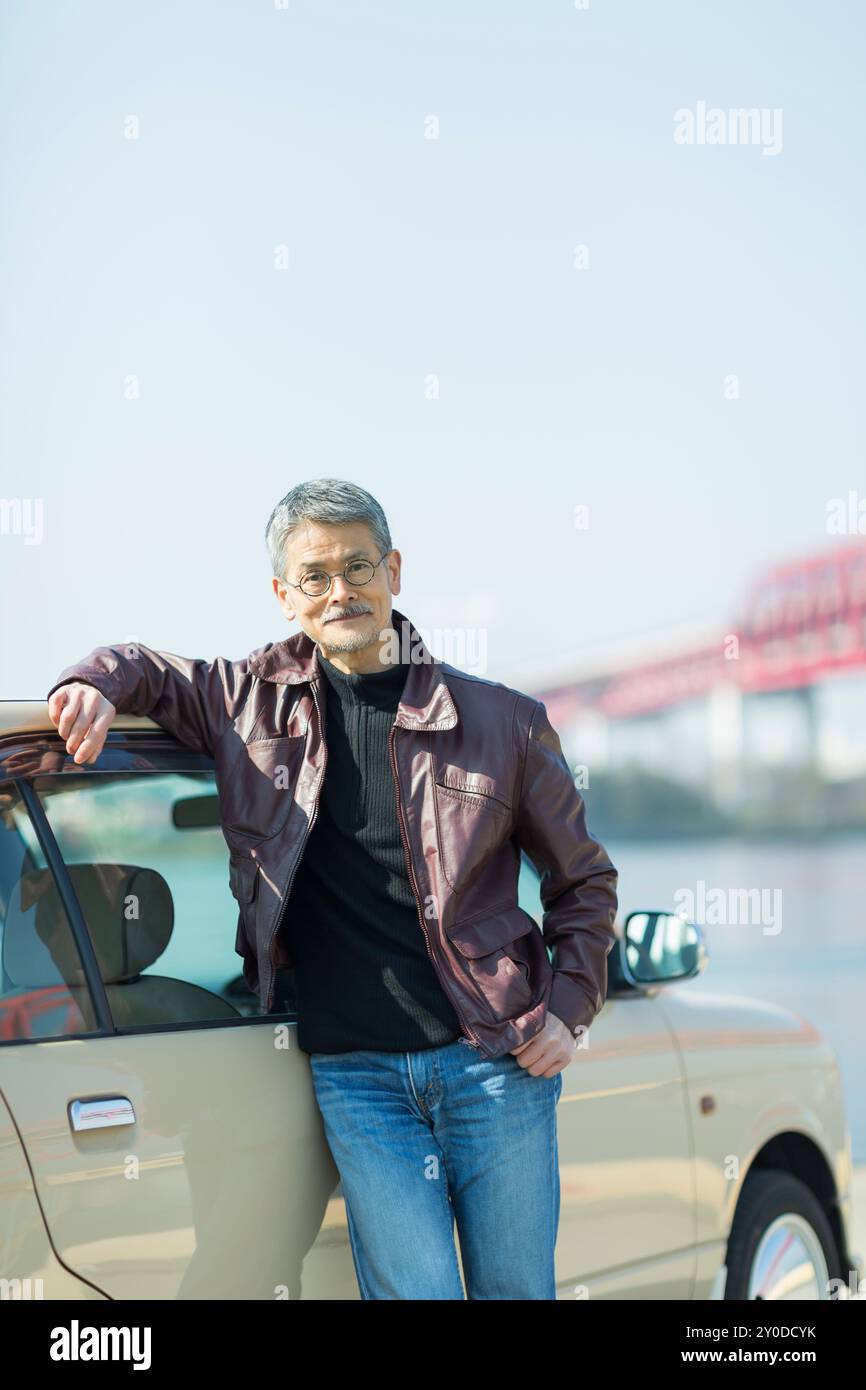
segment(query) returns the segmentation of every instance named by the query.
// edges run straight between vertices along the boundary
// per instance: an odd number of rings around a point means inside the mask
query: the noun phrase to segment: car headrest
[[[93,943],[103,982],[121,983],[139,975],[163,954],[171,937],[174,921],[173,899],[168,884],[159,872],[153,869],[114,863],[90,864],[68,864],[67,868]],[[76,946],[50,869],[40,869],[21,874],[18,892],[12,895],[2,936],[3,966],[15,987],[38,988],[58,984],[58,975],[69,987],[84,986],[85,980]],[[35,922],[29,915],[35,904]]]

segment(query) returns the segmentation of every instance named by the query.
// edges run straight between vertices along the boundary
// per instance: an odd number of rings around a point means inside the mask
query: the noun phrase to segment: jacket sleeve
[[[63,684],[78,680],[93,685],[122,713],[148,716],[186,745],[211,755],[220,738],[232,720],[237,701],[238,665],[217,657],[213,662],[183,657],[152,649],[140,643],[97,647],[81,662],[65,669],[48,692],[46,699]]]
[[[546,945],[553,948],[554,978],[547,1008],[574,1033],[579,1025],[589,1026],[604,1005],[607,991],[607,956],[614,943],[618,874],[601,844],[586,829],[585,804],[564,757],[558,735],[550,724],[544,703],[537,700],[531,717],[526,742],[515,839],[540,874],[540,892],[543,909],[542,929]]]

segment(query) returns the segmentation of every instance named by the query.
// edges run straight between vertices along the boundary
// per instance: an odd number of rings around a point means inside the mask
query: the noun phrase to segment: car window
[[[99,1031],[71,927],[18,790],[12,783],[0,785],[0,1043],[68,1037]]]
[[[115,1027],[121,1030],[146,1026],[232,1020],[261,1013],[258,997],[250,992],[242,976],[242,959],[235,949],[239,905],[229,890],[228,849],[219,827],[214,774],[205,770],[66,774],[35,779],[33,785],[64,858],[94,946]]]

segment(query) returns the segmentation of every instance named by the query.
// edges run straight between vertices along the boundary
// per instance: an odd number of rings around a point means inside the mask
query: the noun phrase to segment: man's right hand
[[[66,751],[74,756],[74,762],[81,764],[95,762],[102,750],[109,727],[116,714],[116,707],[93,686],[84,682],[70,682],[56,689],[48,698],[48,713],[60,736],[66,740]]]

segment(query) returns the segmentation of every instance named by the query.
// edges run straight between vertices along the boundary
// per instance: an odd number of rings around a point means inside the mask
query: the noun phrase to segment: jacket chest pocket
[[[303,760],[305,736],[301,734],[256,740],[237,746],[227,764],[221,771],[219,781],[220,814],[224,827],[236,834],[259,841],[272,838],[286,826],[294,801],[294,793]]]
[[[485,860],[512,831],[512,809],[491,790],[481,791],[460,785],[441,774],[434,784],[435,805],[442,870],[449,885],[456,890],[476,873]]]

